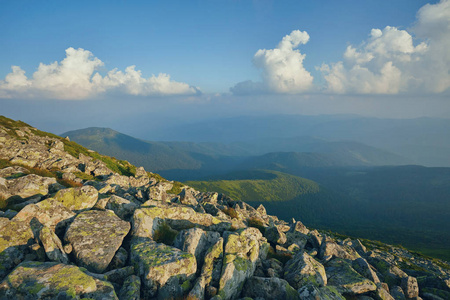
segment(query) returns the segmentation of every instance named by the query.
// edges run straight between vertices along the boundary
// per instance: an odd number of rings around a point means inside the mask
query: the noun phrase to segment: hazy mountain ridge
[[[123,158],[131,162],[159,172],[164,176],[179,180],[198,179],[202,177],[223,173],[235,169],[240,169],[240,165],[253,160],[260,161],[272,157],[263,155],[269,152],[287,151],[304,152],[315,152],[314,155],[301,153],[296,154],[297,162],[303,161],[307,167],[317,162],[316,168],[324,165],[341,166],[382,165],[401,164],[410,163],[410,161],[392,153],[355,142],[349,141],[332,142],[312,137],[275,138],[269,139],[252,140],[227,144],[218,143],[170,142],[153,142],[140,140],[113,130],[104,128],[87,128],[63,133],[62,136],[68,136],[73,140],[87,147],[106,154]],[[307,160],[313,156],[316,160]]]

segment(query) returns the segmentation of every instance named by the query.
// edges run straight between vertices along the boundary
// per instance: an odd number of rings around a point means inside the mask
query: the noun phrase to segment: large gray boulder
[[[21,263],[11,274],[10,273],[0,285],[0,299],[10,300],[21,299],[79,299],[83,298],[98,299],[118,299],[113,287],[111,283],[97,279],[84,273],[79,267],[70,265],[60,264],[53,262],[39,262],[30,261]]]
[[[173,246],[183,251],[189,253],[193,254],[196,258],[197,262],[197,267],[200,268],[202,267],[204,256],[207,250],[212,246],[219,240],[220,236],[219,232],[209,231],[205,231],[199,228],[192,228],[187,230],[183,230],[176,236]]]
[[[402,278],[401,283],[402,290],[404,291],[405,295],[407,298],[411,298],[418,297],[419,295],[419,289],[418,285],[417,280],[415,277],[410,276]]]
[[[377,290],[375,283],[364,277],[354,270],[348,262],[342,259],[336,258],[326,264],[325,267],[329,285],[337,286],[339,292],[345,295],[358,295]]]
[[[295,300],[299,299],[299,295],[295,289],[291,287],[287,281],[279,278],[274,277],[270,278],[266,278],[253,276],[248,279],[245,284],[243,289],[242,296],[257,299],[278,299]]]
[[[72,245],[76,260],[79,265],[85,267],[92,272],[101,273],[106,269],[122,243],[123,238],[126,236],[130,229],[130,224],[120,219],[111,211],[88,211],[78,214],[68,228],[64,239]]]
[[[182,251],[176,248],[161,244],[149,240],[147,241],[140,241],[132,244],[131,249],[131,256],[130,260],[133,264],[136,271],[140,277],[143,285],[144,297],[155,297],[167,283],[170,287],[183,285],[187,281],[193,279],[197,269],[196,261],[194,255]],[[172,295],[174,298],[182,295]]]
[[[39,239],[43,246],[45,250],[46,255],[50,261],[58,262],[66,264],[69,264],[69,259],[67,255],[64,251],[62,244],[59,238],[51,228],[44,226],[40,231],[39,235]]]
[[[246,279],[252,276],[255,270],[257,261],[260,255],[260,242],[263,241],[261,232],[257,229],[252,227],[245,229],[241,229],[235,232],[225,232],[224,235],[225,242],[224,251],[224,259],[218,294],[220,296],[224,299],[232,299],[240,294]]]
[[[299,297],[302,300],[319,300],[323,299],[330,300],[345,300],[345,298],[340,294],[336,288],[337,287],[330,286],[318,287],[315,285],[306,285],[301,287],[298,291]]]
[[[327,285],[327,278],[324,266],[313,258],[307,253],[304,251],[300,251],[290,260],[286,264],[284,270],[284,279],[288,281],[293,288],[298,289],[302,286],[309,284],[318,286],[318,287]]]
[[[49,198],[36,204],[30,204],[24,207],[18,214],[14,216],[13,220],[28,222],[35,218],[38,222],[45,226],[49,227],[54,230],[56,229],[63,228],[68,224],[75,215],[75,214],[61,203],[57,201],[52,198]]]
[[[28,246],[34,243],[34,234],[30,227],[29,223],[21,221],[10,221],[0,229],[0,279],[4,277],[10,271],[24,259]]]
[[[98,199],[98,191],[92,186],[82,186],[84,187],[73,188],[69,188],[58,191],[54,197],[56,201],[60,202],[69,209],[73,211],[78,212],[90,209],[94,206]]]

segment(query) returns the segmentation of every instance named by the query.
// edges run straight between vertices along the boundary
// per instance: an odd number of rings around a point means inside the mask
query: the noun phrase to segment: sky
[[[368,116],[395,118],[433,117],[450,118],[450,0],[430,1],[408,0],[279,1],[273,0],[135,1],[19,1],[1,0],[0,8],[0,114],[29,123],[55,133],[92,126],[110,127],[132,133],[134,126],[162,127],[162,123],[177,123],[232,116],[282,113],[297,114],[358,114]]]

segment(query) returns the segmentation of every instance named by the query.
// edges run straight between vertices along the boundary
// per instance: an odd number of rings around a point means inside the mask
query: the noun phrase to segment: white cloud
[[[198,89],[183,83],[170,80],[170,76],[166,74],[153,75],[149,78],[142,77],[142,73],[133,66],[127,67],[125,72],[114,69],[105,76],[101,76],[96,70],[105,64],[89,51],[82,49],[67,48],[66,57],[60,62],[54,62],[48,65],[41,63],[31,78],[27,78],[24,70],[17,66],[12,66],[12,72],[7,75],[4,80],[0,80],[0,98],[32,98],[75,99],[85,99],[106,92],[121,92],[127,94],[143,96],[164,95],[193,94],[198,93]]]
[[[313,76],[304,68],[303,63],[305,55],[300,53],[296,48],[301,44],[306,44],[309,40],[309,34],[305,31],[295,30],[284,37],[275,49],[259,49],[254,56],[253,61],[254,65],[261,70],[263,82],[257,82],[247,81],[236,84],[231,90],[234,94],[244,94],[268,92],[293,94],[307,91],[312,88]]]
[[[324,75],[327,85],[327,91],[337,93],[386,94],[409,93],[415,92],[428,93],[439,93],[448,90],[450,86],[450,38],[450,0],[444,0],[434,5],[428,4],[421,8],[417,15],[417,22],[412,32],[416,33],[416,38],[421,38],[425,42],[414,42],[414,36],[405,30],[388,26],[383,29],[372,29],[369,39],[357,47],[348,46],[343,56],[343,60],[330,65],[324,64],[319,68]]]

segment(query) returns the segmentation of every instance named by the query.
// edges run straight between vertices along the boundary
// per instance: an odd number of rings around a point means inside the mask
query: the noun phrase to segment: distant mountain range
[[[329,141],[312,137],[271,138],[226,144],[215,142],[151,142],[138,139],[107,128],[87,128],[64,133],[60,136],[68,136],[72,140],[86,147],[105,154],[127,160],[134,164],[143,166],[147,169],[159,172],[163,176],[182,181],[201,178],[230,171],[234,169],[253,168],[261,168],[266,169],[272,165],[285,165],[301,167],[358,166],[397,165],[412,163],[411,161],[395,154],[356,142],[348,141]]]
[[[140,137],[155,139],[202,142],[206,141],[213,142],[228,143],[245,141],[279,139],[309,136],[330,141],[354,141],[399,155],[409,160],[415,164],[440,167],[450,165],[450,119],[432,118],[398,119],[387,119],[364,117],[356,115],[322,115],[314,116],[292,115],[271,115],[269,116],[247,116],[212,120],[174,126],[166,129],[160,133],[148,131],[138,133]],[[293,150],[284,150],[297,152]]]

